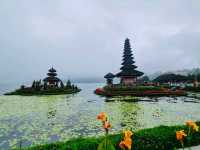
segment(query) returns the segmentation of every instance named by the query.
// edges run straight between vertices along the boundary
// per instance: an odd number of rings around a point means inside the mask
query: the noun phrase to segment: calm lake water
[[[189,119],[196,120],[200,120],[200,103],[199,99],[184,97],[172,98],[166,97],[158,98],[159,102],[139,102],[135,103],[114,101],[116,102],[105,102],[105,98],[92,94],[95,88],[103,86],[103,84],[77,84],[83,90],[79,93],[74,95],[46,96],[0,96],[0,149],[7,149],[19,147],[20,141],[23,147],[32,145],[48,143],[58,141],[68,140],[69,138],[83,136],[98,136],[104,134],[100,122],[96,120],[96,117],[99,112],[103,111],[107,112],[113,127],[111,131],[113,133],[117,133],[125,129],[137,130],[143,128],[147,128],[162,125],[184,124],[185,121]]]

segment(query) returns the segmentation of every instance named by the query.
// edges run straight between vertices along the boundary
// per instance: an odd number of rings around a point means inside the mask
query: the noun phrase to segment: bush
[[[192,87],[189,86],[185,87],[185,90],[188,91],[196,92],[200,92],[200,87]]]

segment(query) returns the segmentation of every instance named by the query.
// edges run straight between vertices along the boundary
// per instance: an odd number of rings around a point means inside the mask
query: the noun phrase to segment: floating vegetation
[[[15,148],[20,146],[25,147],[32,145],[48,143],[56,141],[64,141],[74,137],[104,135],[104,131],[98,127],[102,124],[94,119],[99,112],[107,112],[110,117],[109,119],[112,123],[113,128],[110,129],[110,133],[119,133],[121,130],[128,129],[136,130],[144,128],[148,128],[160,125],[170,125],[181,124],[189,119],[196,120],[200,120],[200,103],[183,102],[186,100],[192,100],[187,97],[179,97],[176,99],[170,97],[154,98],[141,97],[140,99],[146,100],[150,100],[153,102],[139,101],[134,103],[123,101],[118,101],[118,100],[107,103],[104,97],[100,97],[93,94],[92,90],[98,85],[94,84],[90,84],[88,85],[81,85],[81,88],[86,90],[76,95],[38,96],[0,96],[0,149],[5,149]],[[170,101],[176,101],[176,103],[170,103]],[[198,102],[198,99],[194,100]]]

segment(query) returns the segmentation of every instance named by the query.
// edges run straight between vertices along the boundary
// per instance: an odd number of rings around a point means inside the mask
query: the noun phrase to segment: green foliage
[[[194,87],[187,86],[184,88],[186,91],[199,92],[200,92],[200,87]]]
[[[185,130],[187,134],[188,130],[188,128],[184,125],[180,125],[182,126],[161,126],[153,128],[140,130],[134,133],[132,137],[133,143],[133,148],[131,149],[138,150],[171,150],[177,148],[181,148],[181,146],[180,142],[176,140],[176,131],[181,130]],[[23,150],[95,150],[98,148],[98,144],[102,141],[103,137],[98,137],[100,138],[85,138],[73,139],[69,141],[65,142],[60,142],[49,144],[32,147]],[[191,146],[195,146],[200,144],[200,132],[196,132],[191,136],[184,141],[185,147]],[[110,141],[114,146],[116,150],[120,150],[119,146],[118,146],[120,141],[122,140],[122,136],[121,134],[117,134],[115,135],[111,135],[107,137],[111,140]],[[197,125],[200,126],[200,122],[197,122]],[[103,147],[104,143],[103,145],[99,147]]]
[[[99,145],[97,149],[98,150],[115,150],[115,149],[111,141],[107,138],[105,138]]]
[[[200,74],[190,74],[187,76],[188,80],[188,81],[192,82],[196,80],[199,81],[200,81]]]
[[[175,82],[184,82],[188,80],[188,78],[186,76],[174,74],[163,74],[157,77],[157,78],[152,81],[162,83]]]
[[[68,80],[66,86],[67,87],[71,87],[72,85],[71,86],[71,82],[72,81]]]

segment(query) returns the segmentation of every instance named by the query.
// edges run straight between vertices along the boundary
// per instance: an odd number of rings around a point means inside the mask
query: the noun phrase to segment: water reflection
[[[140,125],[139,121],[137,120],[138,112],[140,109],[140,108],[137,102],[136,103],[129,105],[131,104],[127,104],[129,103],[119,105],[119,112],[121,115],[121,120],[119,120],[120,122],[121,128],[126,129],[128,128],[132,130],[138,129]]]
[[[56,119],[56,109],[51,107],[50,107],[47,114],[47,117],[49,121],[48,122],[49,127],[50,126],[54,126],[56,121],[55,117]]]

